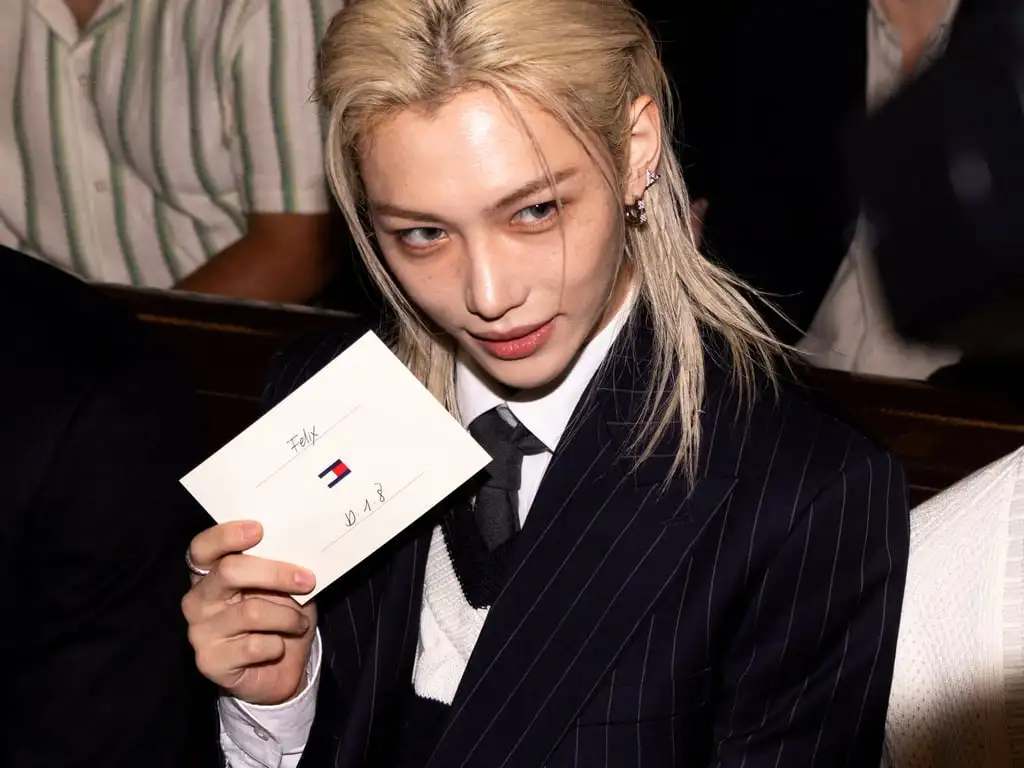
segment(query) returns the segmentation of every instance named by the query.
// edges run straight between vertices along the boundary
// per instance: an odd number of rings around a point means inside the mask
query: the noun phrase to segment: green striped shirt
[[[89,26],[81,32],[63,0],[7,0],[0,29],[0,243],[27,252],[91,280],[166,288],[245,235],[247,213],[319,213],[327,210],[320,113],[310,97],[317,73],[317,48],[328,19],[340,6],[342,0],[104,0]]]

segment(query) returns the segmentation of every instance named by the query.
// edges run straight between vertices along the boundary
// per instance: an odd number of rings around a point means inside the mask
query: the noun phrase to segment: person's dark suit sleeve
[[[28,652],[21,658],[7,660],[11,744],[4,749],[7,768],[184,766],[190,718],[198,722],[198,681],[179,604],[189,585],[182,557],[192,535],[209,523],[176,481],[198,457],[191,404],[176,377],[161,364],[136,359],[103,376],[80,397],[63,434],[56,436],[48,478],[26,533],[28,571],[22,584],[8,586],[13,601],[5,631],[23,633]]]
[[[805,508],[793,510],[793,524],[784,545],[752,586],[754,593],[733,646],[727,652],[724,693],[716,716],[717,766],[756,768],[780,766],[879,766],[908,556],[909,531],[905,484],[901,469],[889,456],[879,453],[850,459],[839,476],[825,486]],[[790,514],[790,510],[770,510],[777,514]]]

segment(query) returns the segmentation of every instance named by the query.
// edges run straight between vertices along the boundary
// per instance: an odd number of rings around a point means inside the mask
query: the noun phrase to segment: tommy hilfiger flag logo
[[[319,474],[319,478],[328,480],[327,487],[332,488],[336,485],[350,473],[349,467],[340,460],[336,460]]]

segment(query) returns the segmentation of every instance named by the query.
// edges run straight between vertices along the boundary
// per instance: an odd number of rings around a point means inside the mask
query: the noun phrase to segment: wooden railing
[[[990,397],[941,389],[927,384],[812,370],[807,374],[811,386],[820,391],[844,417],[887,447],[901,460],[910,478],[912,503],[917,503],[990,462],[1024,444],[1024,392],[1016,404]],[[211,451],[233,437],[260,414],[259,400],[267,362],[276,349],[291,335],[331,326],[347,316],[343,313],[226,302],[189,295],[108,287],[103,292],[127,304],[185,364],[191,375],[206,421]]]

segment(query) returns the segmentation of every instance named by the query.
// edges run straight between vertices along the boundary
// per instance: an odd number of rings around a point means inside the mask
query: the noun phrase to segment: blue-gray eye
[[[436,242],[445,236],[444,230],[434,227],[421,227],[401,230],[396,233],[402,241],[411,246],[420,247],[426,246]]]
[[[553,201],[549,201],[527,207],[517,212],[514,218],[519,221],[526,224],[533,224],[540,223],[554,216],[557,212],[557,204]]]

